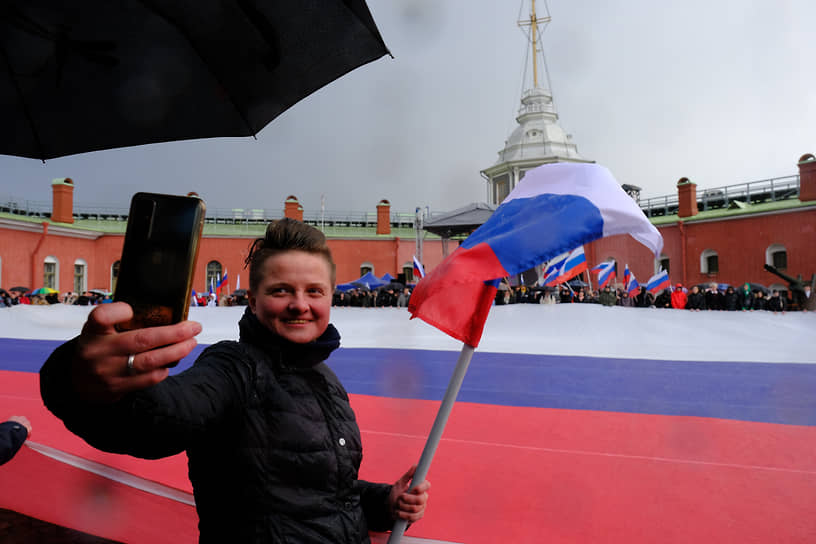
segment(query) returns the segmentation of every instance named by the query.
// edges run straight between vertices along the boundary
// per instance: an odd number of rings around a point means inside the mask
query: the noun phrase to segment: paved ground
[[[4,544],[117,544],[116,542],[48,523],[8,510],[0,509],[0,541]]]

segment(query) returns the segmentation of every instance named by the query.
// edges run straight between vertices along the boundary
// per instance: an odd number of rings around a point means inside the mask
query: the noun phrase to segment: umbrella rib
[[[210,65],[201,53],[194,40],[191,39],[189,33],[155,3],[148,0],[138,0],[147,9],[151,10],[176,29],[180,35],[184,36],[187,42],[209,72],[218,83],[228,100],[244,123],[251,136],[256,139],[257,132],[252,125],[245,114],[239,107],[237,103],[233,98],[228,89],[223,83],[220,77],[212,70]]]

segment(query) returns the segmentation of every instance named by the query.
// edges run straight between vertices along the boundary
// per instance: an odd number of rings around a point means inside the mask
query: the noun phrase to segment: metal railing
[[[749,204],[755,204],[789,199],[798,197],[800,188],[800,181],[798,175],[787,176],[725,186],[704,189],[697,193],[698,210],[703,211],[726,208],[734,201],[739,201]],[[679,206],[677,193],[669,195],[639,200],[640,207],[648,217],[656,217],[676,214]]]
[[[206,213],[205,223],[211,224],[252,225],[269,223],[269,221],[283,217],[283,211],[279,209],[251,208],[209,208]],[[377,221],[377,212],[363,212],[328,210],[324,212],[316,211],[303,213],[304,222],[317,226],[376,227]],[[51,216],[52,201],[40,200],[23,200],[0,195],[0,213],[47,219]],[[94,206],[74,206],[73,214],[74,220],[127,221],[129,211],[128,207],[98,205]],[[389,218],[391,226],[397,228],[414,228],[415,213],[391,211]]]

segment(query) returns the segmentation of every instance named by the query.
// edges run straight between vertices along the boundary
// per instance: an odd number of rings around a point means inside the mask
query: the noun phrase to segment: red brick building
[[[790,276],[802,275],[807,279],[816,272],[816,158],[808,153],[798,161],[799,176],[786,185],[758,182],[704,191],[698,196],[696,185],[685,178],[679,180],[677,196],[640,204],[664,237],[665,246],[659,262],[630,236],[615,236],[585,246],[590,266],[612,257],[621,266],[627,263],[642,285],[661,265],[668,270],[672,283],[695,284],[713,282],[737,285],[747,281],[786,289],[785,282],[762,268],[766,264],[774,265]],[[126,223],[126,213],[78,213],[73,204],[74,182],[67,178],[52,181],[52,211],[40,214],[8,206],[0,209],[0,286],[50,287],[62,292],[95,289],[110,291],[114,286]],[[313,214],[306,220],[319,225],[326,234],[338,265],[337,279],[340,284],[357,278],[369,270],[380,276],[406,274],[410,280],[416,245],[412,219],[390,212],[390,202],[382,199],[376,206],[376,211],[318,222]],[[252,239],[261,236],[269,218],[242,211],[231,217],[208,217],[194,279],[194,289],[202,291],[228,271],[228,291],[235,289],[240,274],[242,287],[247,288],[248,276],[242,266]],[[432,269],[444,258],[441,239],[430,235],[423,243],[423,260],[427,271]],[[303,219],[305,212],[295,196],[289,196],[284,203],[284,216]]]
[[[45,212],[22,209],[8,204],[0,209],[0,286],[7,289],[18,285],[34,289],[44,286],[63,292],[92,290],[113,291],[126,228],[127,210],[106,213],[78,212],[73,206],[74,180],[66,178],[52,181],[52,210]],[[404,214],[392,214],[388,200],[381,200],[373,212],[331,218],[318,226],[325,232],[337,264],[337,283],[349,282],[369,271],[381,276],[389,272],[394,278],[406,273],[408,282],[412,280],[412,262],[416,249],[414,229],[406,221]],[[233,209],[236,214],[229,217],[207,217],[193,284],[196,291],[205,292],[211,281],[215,284],[226,273],[228,278],[227,293],[236,288],[240,275],[241,287],[247,288],[249,279],[243,265],[249,246],[255,238],[262,236],[270,218]],[[423,259],[426,266],[432,268],[442,261],[441,241],[432,235],[423,242]],[[281,215],[302,220],[305,212],[295,196],[288,196]]]
[[[666,206],[668,213],[650,218],[664,238],[664,248],[660,261],[656,262],[650,252],[628,236],[616,236],[589,244],[586,249],[587,257],[591,265],[613,257],[620,266],[627,263],[642,285],[661,264],[668,271],[672,283],[681,283],[686,286],[713,282],[739,285],[748,281],[787,290],[786,281],[764,269],[765,263],[774,266],[789,276],[801,275],[808,281],[816,271],[816,157],[807,153],[798,162],[799,178],[796,190],[790,185],[773,187],[773,182],[754,182],[754,187],[730,186],[735,193],[729,197],[726,191],[705,191],[703,199],[697,193],[696,185],[685,178],[679,179],[677,198]],[[700,202],[716,204],[705,210],[700,209]]]

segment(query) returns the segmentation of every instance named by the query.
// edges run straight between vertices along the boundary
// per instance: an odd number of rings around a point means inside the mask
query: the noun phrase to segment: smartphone
[[[172,324],[185,320],[190,306],[192,283],[205,217],[205,204],[199,197],[169,195],[139,192],[132,197],[118,276],[112,300],[127,302],[133,308],[134,316],[129,322],[118,324],[117,329],[126,330]]]

